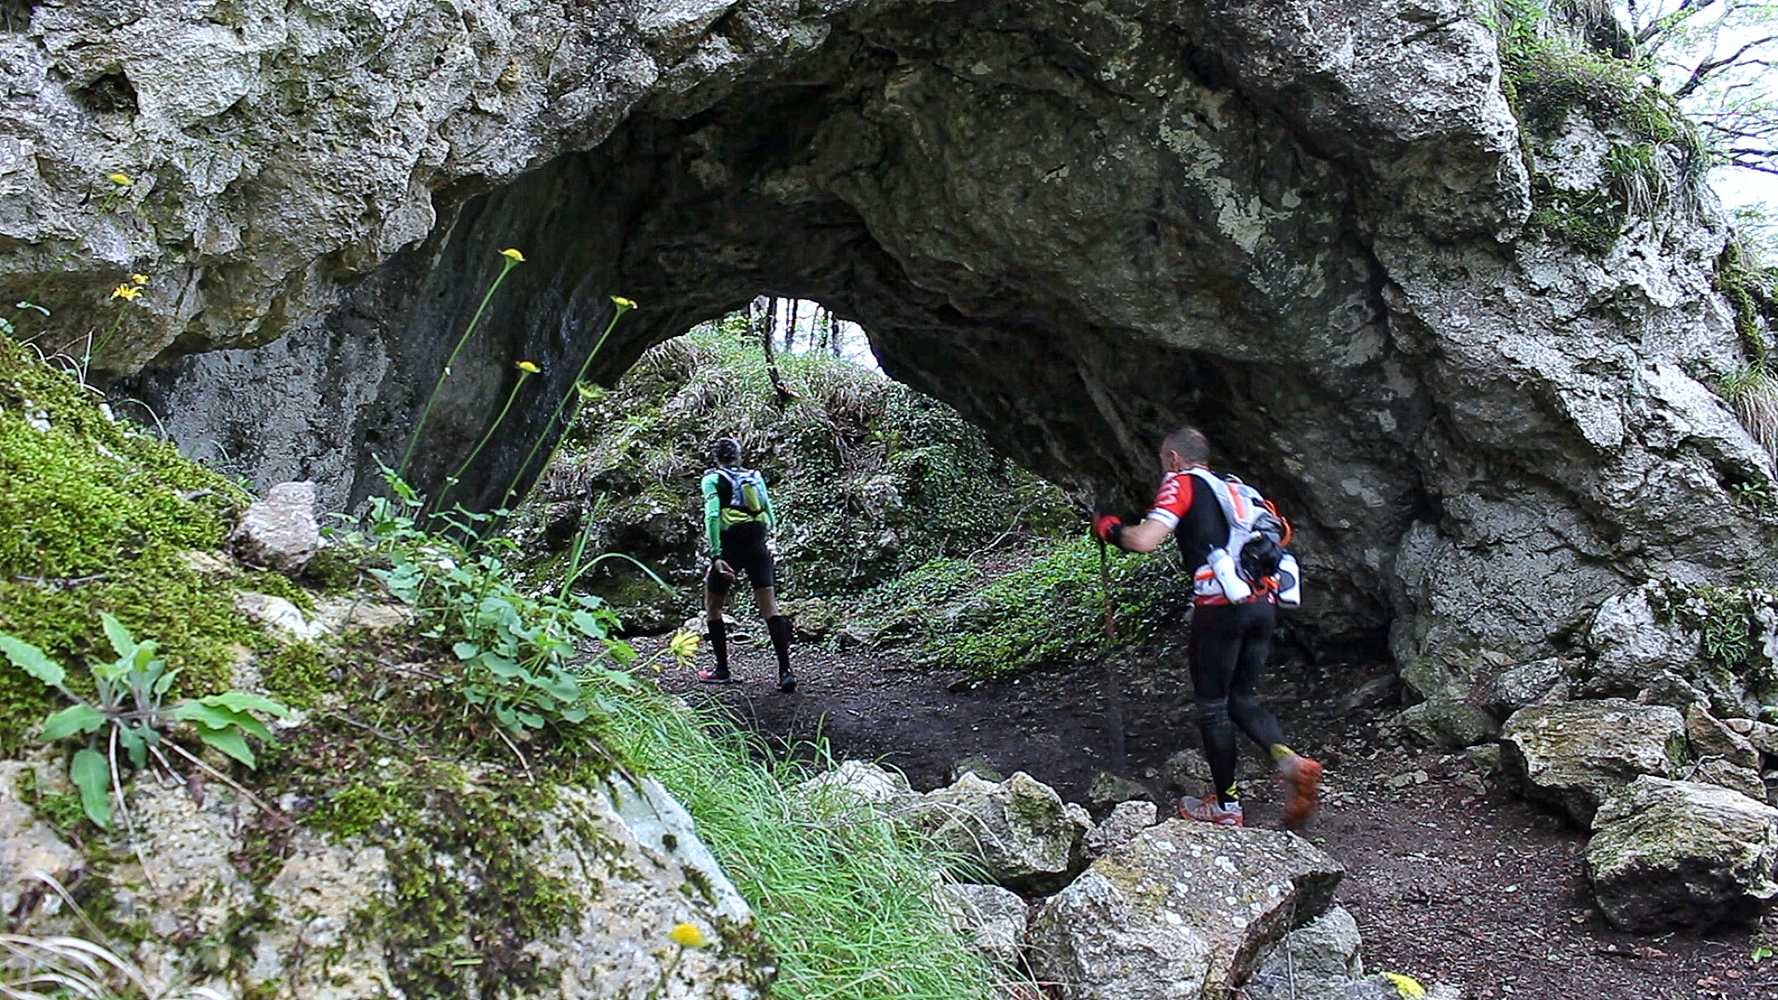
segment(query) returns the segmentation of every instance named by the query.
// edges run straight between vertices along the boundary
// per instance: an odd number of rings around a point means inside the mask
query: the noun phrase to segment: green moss
[[[1754,266],[1739,238],[1731,237],[1716,261],[1712,279],[1713,288],[1729,302],[1735,313],[1735,327],[1750,361],[1764,364],[1769,358],[1771,349],[1768,332],[1772,325],[1778,324],[1778,295],[1773,294],[1774,276],[1771,270]]]
[[[1529,224],[1531,232],[1557,237],[1580,251],[1602,256],[1615,244],[1624,227],[1628,212],[1627,204],[1607,190],[1572,192],[1555,188],[1542,176],[1533,181],[1534,208]]]
[[[97,831],[86,816],[77,791],[60,792],[48,791],[39,786],[36,770],[27,768],[20,777],[18,788],[20,795],[39,817],[57,830],[65,834],[77,831]]]
[[[329,545],[319,550],[304,568],[302,578],[327,594],[342,595],[351,593],[361,580],[361,554],[341,545]]]
[[[326,651],[311,643],[296,643],[279,649],[261,659],[260,670],[267,693],[292,708],[308,708],[316,704],[320,697],[332,689],[330,677],[334,664]]]
[[[308,821],[308,825],[339,839],[361,836],[368,831],[389,812],[390,802],[388,793],[360,782],[352,784],[333,793]]]
[[[26,348],[0,338],[0,628],[37,645],[65,665],[75,669],[89,656],[110,656],[99,629],[99,611],[110,611],[138,637],[158,640],[170,664],[181,671],[175,693],[207,693],[228,686],[239,647],[267,641],[235,611],[229,583],[202,579],[184,562],[183,552],[217,548],[246,496],[235,484],[183,459],[171,446],[103,415],[91,393],[64,372],[43,365]],[[17,752],[27,728],[57,705],[41,684],[0,662],[0,752]]]
[[[243,574],[238,585],[240,589],[282,598],[304,611],[312,611],[314,607],[313,596],[306,590],[279,573],[263,570],[252,570]]]

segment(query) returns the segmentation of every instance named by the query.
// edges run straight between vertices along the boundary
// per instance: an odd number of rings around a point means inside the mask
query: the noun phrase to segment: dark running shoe
[[[777,683],[777,690],[782,693],[791,693],[795,691],[797,685],[797,681],[794,675],[787,674],[780,677]]]
[[[726,673],[719,674],[710,669],[700,669],[697,673],[697,678],[700,682],[712,684],[733,684],[734,680],[732,674]]]

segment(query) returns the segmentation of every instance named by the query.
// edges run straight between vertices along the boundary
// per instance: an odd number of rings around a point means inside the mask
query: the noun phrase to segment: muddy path
[[[1744,927],[1647,937],[1615,932],[1597,914],[1583,870],[1584,836],[1560,818],[1517,797],[1504,778],[1467,756],[1421,748],[1386,722],[1399,707],[1386,694],[1369,706],[1342,711],[1339,703],[1368,679],[1364,669],[1275,666],[1264,694],[1295,746],[1327,764],[1327,803],[1306,835],[1349,868],[1337,899],[1355,915],[1364,937],[1366,968],[1462,985],[1467,1000],[1531,997],[1621,1000],[1721,997],[1778,1000],[1778,959],[1752,960],[1755,943],[1778,943],[1778,916],[1769,916],[1761,930]],[[804,645],[796,648],[797,693],[776,693],[770,649],[742,645],[733,655],[738,684],[721,687],[699,684],[688,671],[668,671],[662,685],[699,702],[715,701],[779,747],[825,738],[836,756],[880,760],[903,770],[918,790],[945,784],[954,761],[979,754],[1006,775],[1022,769],[1083,804],[1094,776],[1107,769],[1148,786],[1158,802],[1181,786],[1197,794],[1206,775],[1198,750],[1179,636],[1120,658],[1125,756],[1117,760],[1115,731],[1098,664],[989,683],[921,669],[890,653],[839,653]],[[1242,774],[1250,824],[1275,826],[1281,806],[1264,761],[1250,745],[1243,750]]]

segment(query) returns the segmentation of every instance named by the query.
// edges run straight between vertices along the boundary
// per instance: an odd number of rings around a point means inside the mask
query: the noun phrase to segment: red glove
[[[1120,517],[1111,514],[1101,513],[1095,516],[1092,527],[1092,534],[1099,539],[1121,547],[1119,540],[1124,525]]]

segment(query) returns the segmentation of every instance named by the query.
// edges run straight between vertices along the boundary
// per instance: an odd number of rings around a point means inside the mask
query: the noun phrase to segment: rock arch
[[[1037,472],[1139,501],[1163,429],[1188,419],[1204,425],[1226,457],[1296,511],[1310,573],[1324,596],[1310,620],[1324,648],[1391,649],[1422,694],[1457,688],[1467,676],[1573,647],[1598,603],[1654,574],[1700,581],[1771,564],[1764,538],[1727,552],[1720,538],[1747,536],[1728,487],[1772,479],[1771,462],[1685,367],[1738,362],[1734,324],[1709,279],[1725,235],[1709,211],[1673,198],[1597,257],[1533,232],[1531,168],[1558,154],[1524,139],[1502,92],[1495,40],[1462,2],[1090,2],[572,4],[533,0],[492,9],[445,4],[295,14],[249,4],[220,69],[196,46],[218,38],[215,23],[171,10],[172,61],[128,40],[90,44],[105,15],[80,3],[36,9],[28,36],[1,36],[43,70],[35,102],[18,114],[47,145],[58,111],[111,121],[125,111],[78,111],[53,80],[78,88],[121,74],[134,97],[127,126],[144,139],[99,150],[142,157],[139,223],[113,225],[120,260],[152,261],[185,287],[108,360],[119,371],[157,363],[136,385],[184,438],[257,442],[264,472],[321,475],[343,494],[363,491],[372,452],[396,452],[505,245],[527,253],[441,397],[417,477],[434,485],[492,417],[522,357],[545,363],[550,390],[563,391],[608,317],[613,292],[639,301],[590,370],[612,379],[648,346],[763,292],[814,298],[867,326],[888,372],[953,404]],[[547,416],[548,403],[521,408],[466,485],[480,502],[498,496]],[[1599,184],[1611,128],[1575,118],[1561,169]],[[55,231],[16,222],[8,231],[34,249],[0,281],[10,295],[53,257]],[[70,187],[40,169],[14,186],[49,206],[68,203]],[[252,131],[285,121],[288,139]]]

